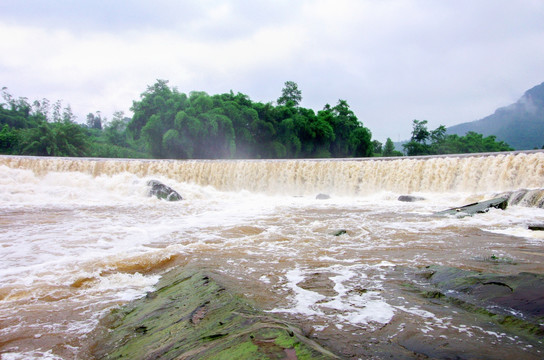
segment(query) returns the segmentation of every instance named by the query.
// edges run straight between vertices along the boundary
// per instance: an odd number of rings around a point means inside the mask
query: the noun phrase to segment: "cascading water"
[[[334,194],[352,196],[362,196],[381,191],[390,191],[398,193],[423,192],[467,192],[472,193],[513,190],[524,188],[541,188],[544,175],[544,152],[535,152],[477,155],[473,156],[413,158],[340,160],[195,160],[186,161],[166,160],[117,160],[95,159],[4,157],[0,159],[0,163],[13,168],[24,168],[32,170],[38,175],[53,171],[60,172],[79,172],[97,176],[112,175],[126,172],[142,177],[158,174],[166,178],[181,182],[195,183],[201,186],[211,186],[222,191],[238,191],[243,190],[273,194],[287,194],[294,195],[313,194],[317,191],[329,191]]]
[[[448,358],[461,351],[469,357],[495,358],[497,345],[502,358],[541,358],[544,345],[511,333],[452,307],[442,307],[422,299],[401,284],[417,269],[434,264],[495,273],[544,272],[544,233],[527,229],[527,224],[544,223],[544,210],[540,209],[544,179],[544,151],[467,156],[381,159],[304,160],[120,160],[0,156],[0,353],[2,359],[55,359],[92,358],[89,335],[105,311],[150,292],[162,272],[175,266],[194,266],[218,272],[232,288],[271,313],[304,325],[317,341],[342,351],[346,358],[387,357],[379,348],[393,356],[404,356],[406,350],[438,358]],[[431,216],[434,212],[506,193],[510,196],[511,207],[465,218]],[[162,180],[184,196],[181,202],[166,202],[147,196],[147,180]],[[399,202],[398,195],[416,194],[424,200],[411,203]],[[318,192],[330,195],[326,200],[315,199]]]

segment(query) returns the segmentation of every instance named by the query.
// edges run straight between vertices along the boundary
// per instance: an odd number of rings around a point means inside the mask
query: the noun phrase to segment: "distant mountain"
[[[517,150],[528,150],[536,148],[542,148],[544,145],[544,82],[527,91],[517,102],[508,106],[497,109],[494,114],[488,116],[480,120],[464,123],[447,128],[447,134],[456,134],[462,136],[471,131],[485,135],[483,136],[495,135],[497,139],[505,142]]]

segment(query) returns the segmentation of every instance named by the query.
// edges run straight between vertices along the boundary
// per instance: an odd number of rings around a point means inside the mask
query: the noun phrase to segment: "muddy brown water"
[[[542,153],[504,155],[501,159],[474,158],[405,160],[386,164],[331,164],[316,163],[272,162],[225,163],[222,177],[205,167],[217,169],[218,163],[182,163],[194,174],[193,182],[175,175],[184,170],[173,168],[171,162],[122,162],[4,157],[0,159],[0,353],[3,359],[89,359],[90,335],[104,313],[152,290],[161,273],[176,266],[196,267],[219,275],[228,289],[242,295],[262,309],[300,326],[304,332],[344,358],[491,358],[542,359],[544,348],[542,340],[530,339],[495,324],[487,318],[435,299],[423,298],[413,285],[425,285],[417,275],[418,269],[435,264],[492,273],[544,272],[544,233],[527,229],[528,223],[544,223],[544,209],[519,205],[466,218],[432,216],[433,212],[487,198],[501,191],[538,187],[544,178]],[[170,203],[147,197],[145,183],[155,177],[175,188],[185,198],[182,202]],[[423,202],[399,203],[398,196],[409,193],[424,197]],[[490,170],[498,181],[486,183],[483,165],[506,168]],[[520,164],[526,164],[526,174],[514,175],[507,173],[512,166],[520,171]],[[316,193],[330,193],[331,199],[316,200]],[[385,178],[387,165],[398,179]],[[256,181],[267,182],[271,191],[264,191]],[[467,182],[476,170],[481,172],[478,179]],[[396,170],[402,164],[414,173]],[[432,182],[423,177],[434,173]],[[345,180],[345,188],[334,191]],[[365,176],[371,185],[365,190]],[[248,189],[239,188],[246,180]],[[237,184],[225,179],[229,175]]]

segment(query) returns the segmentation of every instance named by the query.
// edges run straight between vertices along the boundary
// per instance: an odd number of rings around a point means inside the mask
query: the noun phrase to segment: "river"
[[[193,266],[219,273],[230,287],[266,311],[294,322],[326,346],[343,349],[345,358],[362,358],[384,354],[370,349],[403,349],[444,358],[463,353],[467,357],[535,359],[544,357],[544,345],[507,332],[495,324],[470,317],[460,309],[423,300],[403,286],[421,268],[434,264],[502,274],[525,272],[544,273],[544,232],[527,230],[527,224],[544,223],[543,199],[529,199],[504,210],[496,209],[472,217],[432,216],[434,212],[493,197],[507,191],[544,188],[544,151],[421,158],[316,160],[120,160],[0,156],[0,359],[89,359],[90,334],[107,311],[151,292],[163,272],[175,266]],[[178,202],[166,202],[147,196],[147,180],[157,179],[177,190],[185,198]],[[424,198],[419,202],[400,202],[397,197],[408,194]],[[316,199],[317,194],[328,194],[329,199]]]

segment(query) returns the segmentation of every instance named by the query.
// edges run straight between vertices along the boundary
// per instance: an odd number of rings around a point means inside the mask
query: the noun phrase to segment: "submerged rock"
[[[154,196],[160,199],[163,199],[169,201],[177,201],[182,200],[181,195],[174,190],[168,186],[156,180],[150,180],[147,184],[148,187],[150,187],[148,194],[150,196]]]
[[[528,229],[534,231],[544,231],[544,224],[530,224],[532,225],[528,225]]]
[[[316,196],[316,199],[321,200],[323,200],[330,199],[330,195],[321,193]]]
[[[409,195],[402,195],[398,197],[398,201],[405,202],[411,202],[422,201],[426,199],[424,197]]]
[[[491,208],[495,208],[503,210],[507,209],[508,203],[508,197],[500,197],[489,200],[480,202],[473,203],[463,206],[442,211],[435,213],[435,215],[455,215],[459,217],[470,216],[479,213],[483,213],[487,212]]]
[[[215,280],[212,275],[197,271],[176,269],[164,275],[158,285],[157,290],[140,299],[113,311],[102,320],[95,337],[96,343],[93,349],[94,357],[100,359],[262,359],[337,359],[338,357],[304,335],[298,328],[258,310],[236,295],[228,291]]]

